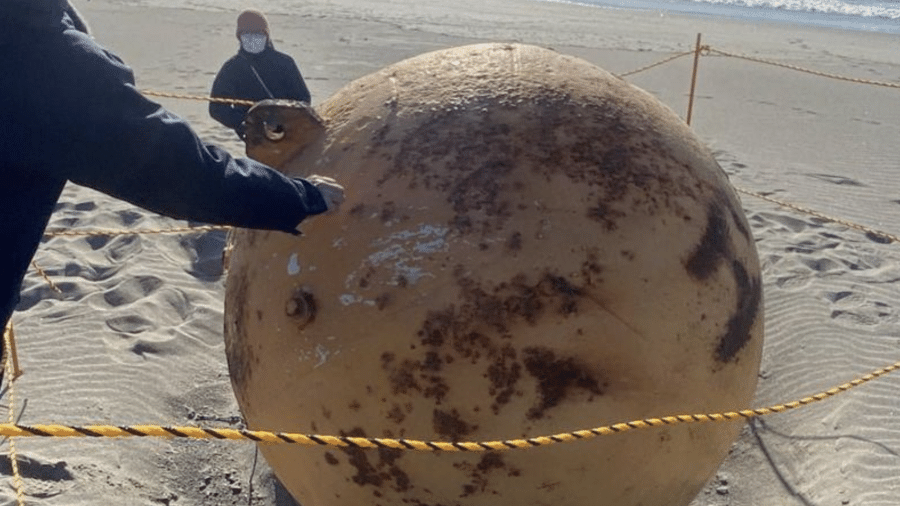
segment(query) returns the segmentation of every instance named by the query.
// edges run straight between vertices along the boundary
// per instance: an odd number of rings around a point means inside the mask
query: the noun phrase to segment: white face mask
[[[262,33],[244,33],[240,35],[241,47],[247,52],[253,54],[261,53],[265,49],[267,42],[267,36]]]

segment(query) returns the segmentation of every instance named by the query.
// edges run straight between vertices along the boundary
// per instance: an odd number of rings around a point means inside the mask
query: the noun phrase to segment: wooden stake
[[[8,381],[12,381],[21,376],[23,370],[20,370],[15,341],[15,336],[11,320],[9,321],[6,328],[4,331],[4,339],[8,355],[7,360],[11,361],[11,368],[12,376]]]
[[[701,35],[699,32],[697,35],[694,58],[692,77],[690,89],[689,100],[686,123],[689,125],[691,124],[692,112],[695,91],[699,60],[701,49]]]

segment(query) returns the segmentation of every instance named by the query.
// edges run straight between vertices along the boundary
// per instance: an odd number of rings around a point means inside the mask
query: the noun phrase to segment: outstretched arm
[[[185,121],[141,95],[135,87],[132,73],[128,67],[85,37],[70,30],[65,36],[78,38],[72,46],[72,53],[59,71],[76,84],[56,90],[61,109],[72,111],[62,118],[57,130],[66,133],[55,139],[65,160],[56,169],[73,182],[91,187],[150,210],[169,216],[244,227],[292,231],[304,217],[326,211],[326,205],[320,192],[307,181],[291,179],[264,165],[247,159],[235,159],[222,149],[202,142]]]

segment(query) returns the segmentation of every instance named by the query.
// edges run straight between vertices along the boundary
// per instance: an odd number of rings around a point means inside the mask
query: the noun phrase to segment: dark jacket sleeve
[[[63,133],[57,140],[62,158],[56,169],[73,182],[90,187],[156,212],[173,217],[242,227],[292,231],[303,218],[327,210],[321,194],[306,181],[291,179],[264,165],[247,159],[235,159],[222,149],[202,142],[185,121],[144,97],[135,87],[132,72],[119,59],[103,50],[84,35],[68,30],[70,54],[60,60],[58,94],[62,97],[60,127]]]
[[[210,102],[209,107],[209,113],[212,118],[227,127],[237,131],[241,131],[241,125],[250,107],[216,102]],[[231,98],[229,99],[241,98],[235,84],[235,64],[233,60],[229,60],[222,67],[214,80],[211,91],[212,98]]]

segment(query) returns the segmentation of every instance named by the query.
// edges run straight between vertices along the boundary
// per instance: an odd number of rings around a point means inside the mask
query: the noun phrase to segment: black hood
[[[87,25],[74,7],[66,0],[0,0],[0,33],[12,34],[27,31],[53,29],[58,29],[67,14],[75,28],[85,33],[89,32]]]

